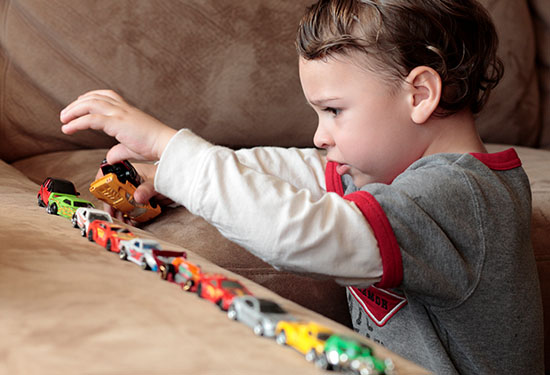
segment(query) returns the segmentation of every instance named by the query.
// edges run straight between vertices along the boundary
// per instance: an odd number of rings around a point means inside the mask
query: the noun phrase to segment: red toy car
[[[88,240],[93,241],[104,247],[109,251],[118,253],[120,251],[119,244],[121,240],[130,240],[136,236],[128,229],[120,225],[101,220],[96,220],[89,224],[87,236]]]
[[[218,305],[222,310],[227,311],[232,302],[234,297],[249,295],[253,294],[243,285],[239,281],[232,279],[220,274],[201,274],[197,288],[197,295],[201,298],[205,298]]]
[[[80,196],[74,185],[71,181],[56,178],[48,177],[44,181],[41,185],[37,197],[38,205],[42,207],[48,206],[49,198],[52,193],[69,194],[69,195]]]
[[[168,264],[172,264],[176,259],[181,259],[185,260],[187,257],[187,253],[184,251],[178,251],[160,250],[154,249],[151,251],[151,255],[156,265],[156,270],[161,272],[161,277],[162,275],[163,266]]]
[[[200,266],[190,262],[184,257],[176,257],[171,260],[171,262],[167,262],[159,265],[160,274],[162,279],[175,283],[181,286],[184,291],[196,292],[198,283],[202,273]]]

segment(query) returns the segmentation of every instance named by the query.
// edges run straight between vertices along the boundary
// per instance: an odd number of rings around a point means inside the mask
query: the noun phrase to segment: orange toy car
[[[161,264],[159,267],[161,278],[178,284],[186,291],[196,292],[199,280],[202,272],[200,266],[194,264],[190,262],[184,257],[176,257],[169,263]]]
[[[104,176],[91,183],[89,190],[94,196],[110,205],[117,210],[122,212],[126,216],[138,222],[145,222],[155,217],[161,213],[161,209],[153,199],[146,204],[137,203],[134,199],[134,193],[141,180],[134,167],[126,160],[110,165],[105,159],[100,166]]]

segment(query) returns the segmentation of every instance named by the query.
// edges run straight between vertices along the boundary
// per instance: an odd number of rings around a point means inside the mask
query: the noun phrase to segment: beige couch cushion
[[[541,114],[542,132],[540,142],[540,146],[550,149],[550,1],[546,0],[529,0],[530,6],[532,11],[537,49],[537,64],[539,80],[539,85],[541,104]]]
[[[117,256],[84,239],[67,219],[49,214],[35,203],[38,186],[10,165],[0,161],[0,304],[0,358],[0,374],[9,374],[217,374],[226,373],[247,375],[266,374],[319,374],[319,370],[295,351],[278,345],[271,339],[256,337],[249,327],[232,321],[213,304],[181,289],[174,284],[160,280],[158,274],[142,270],[134,264],[120,261]],[[199,265],[207,272],[217,272],[240,279],[256,296],[274,300],[299,319],[311,320],[327,326],[341,334],[356,335],[353,331],[287,300],[260,286],[216,266],[189,250],[188,258]],[[405,373],[426,373],[410,363],[394,356],[395,365]],[[371,342],[378,355],[384,358],[391,354],[383,348]],[[179,246],[160,240],[165,249],[183,250]],[[133,228],[140,236],[151,237],[148,233]]]

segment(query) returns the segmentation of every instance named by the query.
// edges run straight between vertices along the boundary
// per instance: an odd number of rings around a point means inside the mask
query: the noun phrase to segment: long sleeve
[[[236,152],[230,149],[213,145],[187,130],[180,130],[170,141],[161,158],[155,179],[155,189],[186,207],[192,213],[202,217],[213,225],[226,237],[277,268],[300,273],[334,278],[338,282],[346,285],[367,286],[381,279],[382,264],[376,240],[370,227],[361,212],[354,203],[343,199],[334,193],[326,193],[323,180],[325,158],[315,150],[267,148]]]

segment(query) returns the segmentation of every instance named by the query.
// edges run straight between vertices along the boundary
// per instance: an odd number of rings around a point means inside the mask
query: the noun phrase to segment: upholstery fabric
[[[319,280],[308,277],[278,271],[240,247],[226,239],[212,226],[201,218],[191,214],[183,207],[166,209],[162,215],[141,227],[159,238],[169,241],[194,252],[229,271],[237,273],[258,283],[283,296],[345,325],[351,326],[348,310],[345,289],[330,280]],[[97,172],[99,164],[105,155],[107,149],[98,149],[50,153],[21,160],[12,164],[38,185],[47,177],[62,177],[73,181],[82,198],[92,201],[99,208],[103,207],[103,203],[95,198],[88,189]]]
[[[175,2],[122,0],[116,1],[59,0],[52,2],[25,0],[0,0],[0,14],[3,24],[0,40],[1,107],[0,122],[0,157],[9,162],[46,152],[87,148],[110,147],[114,141],[102,134],[87,131],[68,138],[59,131],[58,112],[85,90],[113,88],[135,105],[175,128],[188,127],[212,142],[236,147],[257,145],[310,146],[316,120],[314,113],[306,106],[299,84],[294,40],[297,23],[308,0],[229,1],[220,6],[215,0]],[[501,35],[500,55],[506,66],[507,73],[478,122],[484,140],[490,142],[536,146],[539,140],[541,126],[533,28],[526,0],[508,2],[484,0]]]
[[[196,358],[188,373],[219,373],[234,359],[244,374],[271,373],[316,373],[298,356],[290,357],[283,351],[273,350],[272,343],[247,338],[247,329],[221,319],[218,312],[164,283],[151,283],[155,275],[141,273],[103,252],[98,253],[96,245],[86,243],[62,218],[50,216],[35,204],[38,185],[49,175],[73,180],[85,198],[95,200],[87,190],[106,151],[115,142],[101,133],[86,131],[68,137],[60,132],[59,110],[85,91],[110,87],[124,96],[128,101],[175,128],[187,127],[212,142],[236,148],[262,145],[311,146],[317,117],[307,106],[299,85],[294,36],[303,8],[314,0],[185,0],[179,1],[133,0],[0,0],[0,236],[0,330],[8,340],[0,340],[0,373],[72,373],[83,368],[90,373],[113,373],[105,364],[112,361],[131,373],[168,373],[173,366],[186,369],[191,365],[182,358]],[[500,39],[499,55],[504,62],[506,74],[477,120],[482,140],[493,143],[490,152],[509,147],[503,144],[526,146],[517,148],[533,187],[532,237],[542,287],[546,326],[545,336],[550,343],[550,152],[534,148],[550,148],[550,6],[549,0],[481,0],[493,17]],[[181,207],[164,211],[163,215],[142,227],[143,234],[160,238],[170,246],[183,247],[213,270],[238,273],[278,293],[286,305],[314,319],[322,317],[283,298],[287,298],[346,325],[350,324],[343,289],[331,282],[278,272],[219,235],[216,230]],[[211,347],[229,348],[221,358],[209,354]],[[217,333],[191,323],[199,315],[207,327],[217,327]],[[121,354],[121,348],[135,345],[133,355]],[[550,344],[546,344],[546,368],[550,369]],[[251,282],[254,289],[272,293]],[[239,348],[249,355],[244,361]]]
[[[134,264],[120,261],[117,256],[82,238],[67,219],[47,214],[36,202],[37,185],[13,167],[0,161],[0,282],[0,358],[0,374],[206,374],[319,374],[319,370],[291,349],[279,346],[271,339],[256,337],[249,327],[230,320],[217,306],[190,293],[183,292],[177,285],[159,279],[158,274],[142,270]],[[189,260],[201,265],[205,272],[215,272],[239,279],[255,295],[274,300],[298,319],[314,321],[342,334],[355,335],[353,331],[335,322],[282,298],[271,291],[215,265],[191,251],[187,251]],[[405,373],[428,374],[421,368],[390,353],[384,348],[372,343],[377,355],[383,358],[390,356]],[[178,250],[183,248],[160,239],[161,244],[165,249]],[[141,237],[152,238],[150,233],[133,229]]]
[[[540,146],[546,148],[550,148],[550,56],[550,3],[546,0],[529,0],[530,6],[533,15],[533,19],[537,49],[537,57],[536,62],[539,83],[541,114],[541,122],[543,125],[541,131]]]

